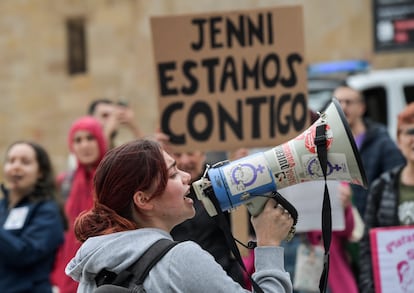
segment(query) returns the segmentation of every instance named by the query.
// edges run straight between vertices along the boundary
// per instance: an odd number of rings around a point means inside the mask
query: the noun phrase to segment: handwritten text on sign
[[[240,147],[272,146],[297,135],[307,127],[309,118],[307,110],[306,81],[302,24],[302,11],[300,7],[291,6],[271,9],[213,14],[155,17],[151,19],[158,86],[161,130],[170,136],[172,142],[182,150],[201,149],[225,150]]]

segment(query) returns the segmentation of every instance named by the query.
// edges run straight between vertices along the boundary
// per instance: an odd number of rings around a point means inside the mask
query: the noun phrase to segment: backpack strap
[[[158,240],[149,247],[138,259],[138,260],[125,270],[120,272],[119,274],[104,269],[99,272],[95,278],[95,282],[98,287],[105,284],[111,284],[120,286],[127,287],[131,280],[132,279],[136,280],[134,283],[138,285],[142,284],[152,268],[169,250],[180,242],[173,241],[169,239],[164,238]]]
[[[153,266],[172,248],[180,242],[175,241],[171,241],[170,239],[163,238],[155,242],[131,267],[126,270],[130,271],[134,276],[136,281],[135,282],[136,285],[142,284],[148,275]]]

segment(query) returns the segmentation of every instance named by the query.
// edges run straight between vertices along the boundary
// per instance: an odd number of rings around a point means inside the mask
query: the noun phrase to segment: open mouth
[[[184,201],[185,201],[191,204],[191,206],[194,202],[192,197],[190,197],[191,192],[191,188],[188,188],[187,192],[184,195]]]
[[[16,182],[21,180],[22,178],[23,180],[23,176],[21,175],[13,175],[10,177],[11,181]]]
[[[184,198],[187,198],[190,194],[191,192],[189,187],[187,191],[184,195]]]

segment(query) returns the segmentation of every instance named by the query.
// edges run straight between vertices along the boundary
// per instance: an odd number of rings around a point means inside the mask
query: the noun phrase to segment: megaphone
[[[231,210],[242,204],[246,205],[251,215],[258,215],[263,209],[269,197],[263,196],[282,188],[308,181],[325,179],[317,153],[317,147],[315,143],[316,129],[318,125],[324,125],[327,156],[326,180],[346,181],[352,184],[360,185],[367,188],[367,181],[360,157],[347,121],[338,101],[334,97],[329,105],[314,124],[297,137],[283,144],[266,151],[257,153],[231,162],[227,161],[219,162],[211,167],[207,166],[204,176],[192,184],[194,190],[198,199],[202,201],[205,208],[210,216],[217,216],[217,207],[224,211]],[[217,200],[219,207],[213,203],[212,196]]]

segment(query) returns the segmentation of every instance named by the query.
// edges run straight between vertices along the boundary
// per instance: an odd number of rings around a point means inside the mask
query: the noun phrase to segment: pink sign
[[[401,293],[410,293],[414,292],[414,226],[399,226],[397,227],[391,227],[371,229],[370,233],[372,257],[375,289],[375,292],[379,293],[388,292]]]

